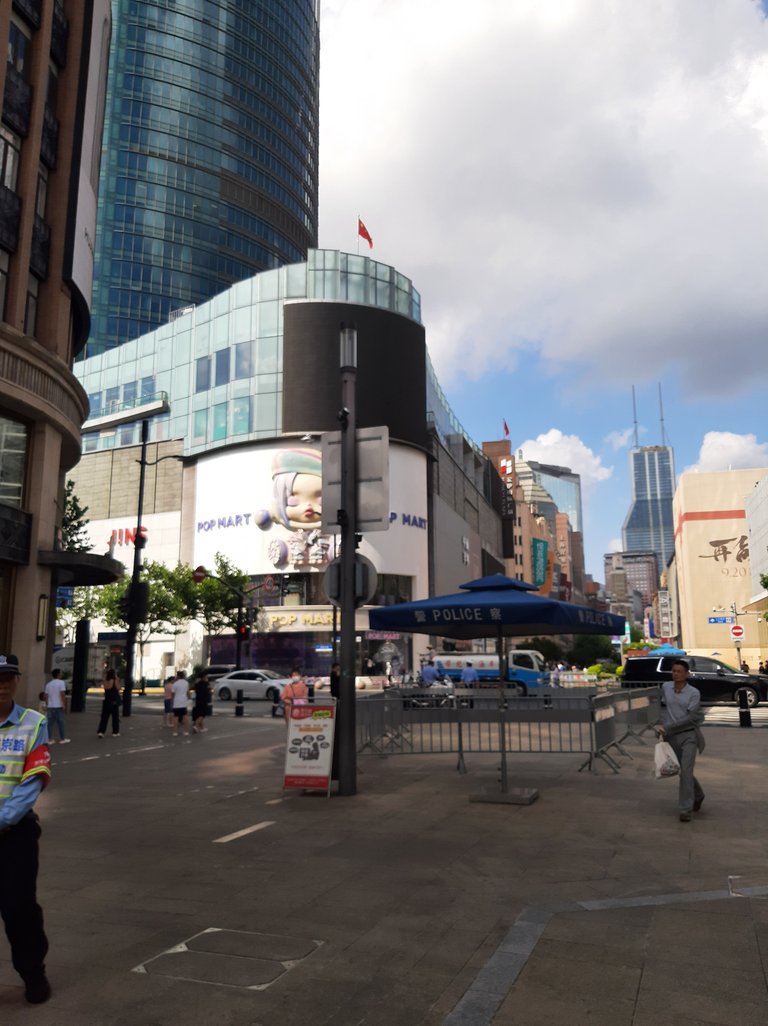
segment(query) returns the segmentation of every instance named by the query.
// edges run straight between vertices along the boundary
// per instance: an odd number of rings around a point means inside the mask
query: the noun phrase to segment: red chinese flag
[[[504,435],[505,437],[509,437],[509,429],[506,421],[504,418],[503,423],[503,427]]]
[[[366,227],[360,218],[358,218],[358,232],[359,236],[366,240],[369,244],[369,248],[373,249],[373,243],[372,238],[369,233]]]

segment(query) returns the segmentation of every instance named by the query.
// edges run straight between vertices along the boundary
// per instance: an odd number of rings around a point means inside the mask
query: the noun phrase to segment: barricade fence
[[[359,697],[357,704],[357,749],[359,754],[397,755],[402,754],[458,754],[458,770],[465,772],[465,755],[476,753],[583,753],[588,757],[579,769],[594,768],[598,759],[618,773],[617,755],[632,758],[625,745],[630,740],[645,744],[643,736],[660,718],[658,687],[601,693],[564,694],[560,689],[540,689],[536,695],[522,696],[510,689],[445,689],[391,688],[382,694]]]

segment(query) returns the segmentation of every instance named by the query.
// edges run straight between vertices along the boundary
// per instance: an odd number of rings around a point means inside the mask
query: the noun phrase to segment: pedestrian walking
[[[18,705],[15,696],[20,674],[17,656],[0,654],[0,730],[2,737],[0,748],[0,912],[10,945],[13,967],[24,981],[26,1000],[32,1004],[42,1004],[51,997],[51,988],[45,972],[45,959],[48,949],[42,910],[37,902],[36,889],[38,871],[40,826],[33,808],[38,797],[50,779],[50,758],[45,717],[41,713]]]
[[[298,668],[294,668],[291,674],[290,680],[283,690],[281,699],[284,706],[284,715],[286,723],[290,723],[291,709],[292,703],[301,704],[306,704],[308,697],[308,688]]]
[[[173,684],[175,680],[175,676],[169,675],[164,682],[163,716],[164,720],[164,726],[171,727],[175,724],[175,719],[173,713]]]
[[[115,669],[110,669],[106,673],[102,686],[104,690],[101,715],[97,733],[98,738],[103,738],[110,718],[112,723],[112,737],[120,736],[120,703],[121,699],[119,683]]]
[[[688,683],[689,665],[685,659],[675,659],[671,666],[672,680],[662,684],[661,709],[661,722],[656,729],[673,748],[680,764],[679,785],[679,818],[682,823],[692,820],[692,813],[700,810],[705,797],[704,792],[694,774],[696,755],[704,750],[705,744],[700,728],[703,718],[700,691]]]
[[[205,721],[212,695],[212,691],[208,676],[204,671],[196,677],[193,687],[194,687],[193,723],[192,730],[196,733],[206,732]]]
[[[64,744],[72,740],[66,737],[64,715],[66,704],[66,686],[62,678],[62,673],[60,669],[54,669],[51,674],[51,678],[45,686],[45,690],[47,714],[47,723],[49,742],[55,744],[54,727],[59,731],[59,743]]]
[[[188,703],[189,685],[184,671],[179,671],[172,686],[172,704],[174,719],[175,717],[173,736],[178,736],[179,727],[181,727],[185,736],[189,736],[188,723]]]
[[[339,662],[334,662],[331,667],[330,672],[329,683],[331,696],[336,699],[339,698],[341,678],[341,671]]]

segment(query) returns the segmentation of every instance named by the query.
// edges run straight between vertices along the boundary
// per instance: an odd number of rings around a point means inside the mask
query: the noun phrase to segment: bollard
[[[751,712],[748,703],[748,699],[747,692],[741,689],[738,694],[739,710],[739,721],[741,727],[752,727]]]
[[[242,717],[244,714],[244,707],[243,703],[244,699],[243,694],[243,689],[238,689],[236,693],[235,714],[236,717]]]

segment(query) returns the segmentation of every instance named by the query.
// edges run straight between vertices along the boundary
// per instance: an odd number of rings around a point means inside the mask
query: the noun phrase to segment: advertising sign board
[[[297,701],[291,703],[285,759],[283,789],[320,790],[330,791],[336,711],[335,699],[325,697],[313,703],[301,704]]]

